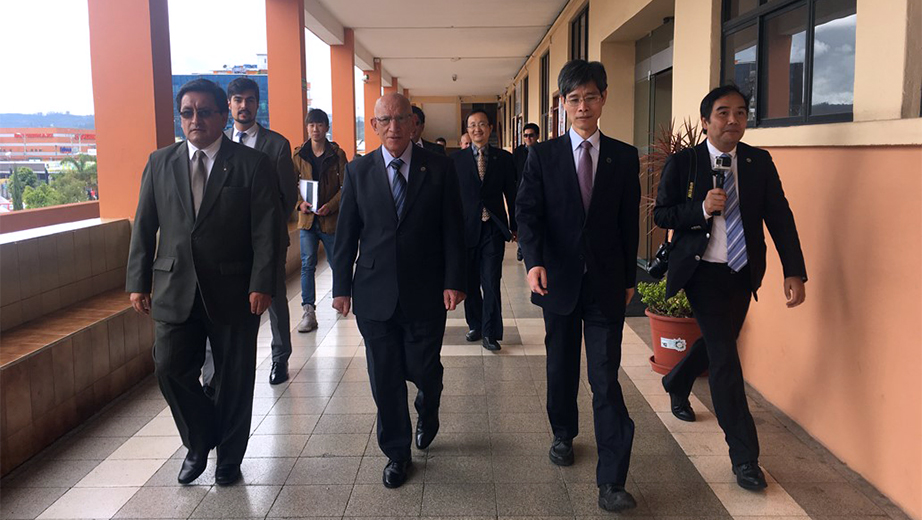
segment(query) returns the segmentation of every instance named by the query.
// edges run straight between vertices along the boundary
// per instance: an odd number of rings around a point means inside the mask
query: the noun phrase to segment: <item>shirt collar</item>
[[[404,162],[404,165],[409,165],[411,160],[413,147],[416,146],[412,143],[409,144],[399,158]],[[385,169],[387,169],[394,158],[384,146],[381,146],[381,151]]]
[[[248,137],[246,138],[251,141],[258,134],[259,128],[259,123],[251,125],[248,129],[243,131]],[[235,127],[237,126],[232,126],[232,130],[234,139],[240,131]]]
[[[482,152],[488,152],[489,146],[489,144],[485,144],[483,147],[478,147],[474,144],[472,142],[471,147],[473,149],[473,153],[475,157],[479,155]]]
[[[718,157],[726,153],[719,150],[708,140],[705,141],[707,145],[709,153],[712,157]],[[728,153],[734,160],[736,155],[737,147],[735,147]]]
[[[569,130],[569,134],[573,151],[575,151],[581,144],[584,140],[588,140],[592,145],[595,150],[599,150],[600,136],[600,129],[597,129],[588,139],[584,139],[576,132],[572,126]]]
[[[219,150],[224,137],[225,137],[223,133],[213,143],[201,149],[205,153],[209,160],[213,160]],[[189,159],[192,160],[195,152],[199,150],[199,148],[195,147],[191,142],[187,140]]]

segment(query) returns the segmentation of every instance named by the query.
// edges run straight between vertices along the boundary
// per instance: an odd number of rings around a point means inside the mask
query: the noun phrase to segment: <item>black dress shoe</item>
[[[489,337],[485,335],[482,339],[482,344],[484,348],[490,351],[497,351],[501,350],[501,347],[497,340]]]
[[[633,496],[622,487],[612,484],[604,484],[599,487],[599,506],[606,511],[615,512],[631,509],[635,508],[637,504]]]
[[[437,418],[433,421],[427,421],[428,424],[424,424],[422,420],[418,420],[416,429],[415,442],[416,447],[421,450],[428,448],[428,447],[434,439],[439,429],[439,422]]]
[[[270,385],[277,385],[286,381],[289,379],[288,366],[288,362],[273,362],[270,370],[269,381]]]
[[[210,400],[214,400],[215,390],[211,385],[203,385],[202,388],[203,388],[203,392]]]
[[[215,483],[220,486],[228,486],[237,482],[241,477],[240,465],[236,464],[229,464],[225,465],[220,465],[216,468]]]
[[[732,470],[737,479],[738,486],[748,490],[758,490],[765,489],[767,485],[764,474],[760,468],[757,461],[752,461],[733,466]]]
[[[383,482],[385,487],[391,489],[400,487],[406,482],[407,478],[408,469],[411,464],[411,461],[395,461],[389,459],[383,473]]]
[[[676,394],[670,393],[671,406],[671,410],[674,416],[680,420],[688,422],[696,422],[696,416],[691,407],[688,397],[681,397]]]
[[[552,463],[559,466],[571,466],[574,462],[574,454],[571,439],[564,439],[556,437],[555,438],[552,443],[549,453],[549,457]]]
[[[466,341],[471,342],[475,342],[481,339],[482,337],[480,332],[475,330],[469,330],[466,335],[465,337]]]
[[[185,485],[191,483],[201,475],[206,470],[208,453],[196,453],[191,450],[189,450],[183,462],[177,479],[179,483]]]

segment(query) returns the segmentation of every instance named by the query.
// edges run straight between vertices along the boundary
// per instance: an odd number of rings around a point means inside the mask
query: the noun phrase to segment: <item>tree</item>
[[[51,183],[51,187],[57,195],[58,204],[67,204],[86,201],[89,199],[86,178],[73,171],[65,171],[53,176]]]
[[[11,174],[10,183],[10,193],[14,211],[23,209],[24,195],[25,190],[30,187],[34,188],[38,182],[37,176],[30,168],[24,167],[19,167]]]
[[[29,209],[58,205],[63,203],[60,194],[53,188],[50,185],[42,183],[37,187],[27,186],[24,191],[22,197],[25,204]]]
[[[84,184],[84,188],[87,193],[91,190],[97,190],[97,164],[95,158],[85,154],[78,154],[78,155],[62,159],[62,165],[70,165],[72,170],[76,174],[76,178]]]

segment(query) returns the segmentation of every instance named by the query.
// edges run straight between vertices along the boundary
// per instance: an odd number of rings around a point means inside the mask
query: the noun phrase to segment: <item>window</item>
[[[752,95],[749,118],[749,126],[776,126],[851,121],[854,89],[856,0],[724,0],[724,9],[721,81],[734,83]]]
[[[545,52],[540,61],[540,106],[541,122],[539,126],[544,129],[544,138],[552,133],[552,129],[550,127],[552,124],[549,117],[550,102],[549,97],[550,93],[549,74],[549,52]]]
[[[588,10],[588,6],[574,18],[570,25],[570,59],[579,59],[588,60]]]

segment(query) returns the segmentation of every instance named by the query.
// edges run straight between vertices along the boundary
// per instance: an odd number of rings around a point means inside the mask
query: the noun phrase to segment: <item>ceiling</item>
[[[386,73],[397,78],[400,86],[411,90],[413,96],[500,95],[548,31],[568,1],[562,0],[304,0],[307,17],[323,11],[344,27],[353,28],[356,42],[375,58],[379,58]],[[308,28],[313,28],[310,21],[305,21]]]

